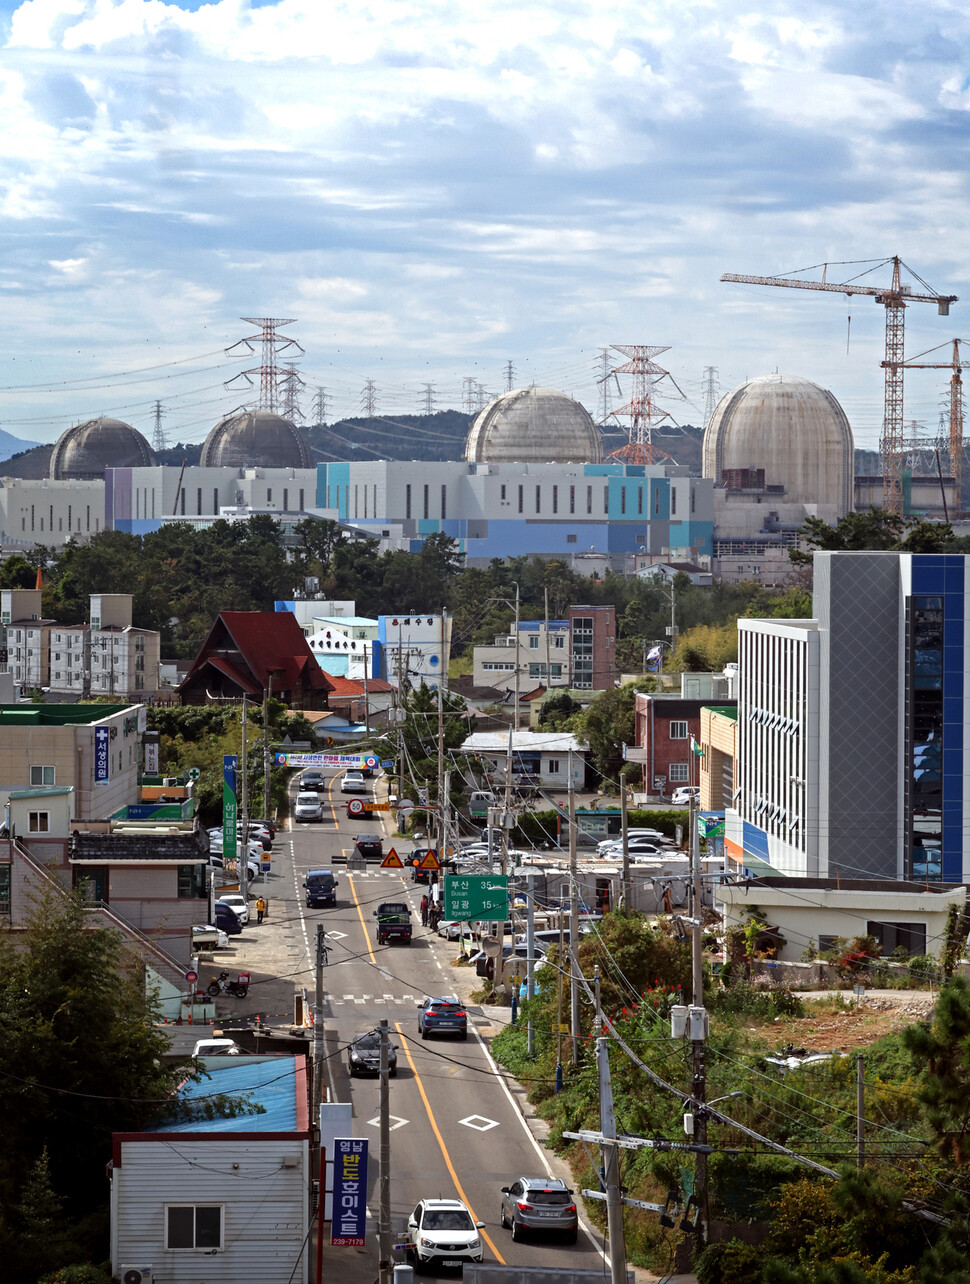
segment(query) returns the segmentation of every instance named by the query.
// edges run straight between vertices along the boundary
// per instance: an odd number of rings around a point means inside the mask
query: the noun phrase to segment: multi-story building
[[[105,483],[101,480],[61,480],[8,478],[0,488],[0,539],[4,546],[28,546],[41,545],[50,548],[62,548],[71,538],[84,542],[105,528]]]
[[[662,794],[682,785],[699,785],[699,758],[692,748],[692,742],[700,744],[701,728],[701,712],[706,700],[685,698],[681,695],[637,692],[635,699],[635,730],[636,752],[627,754],[629,761],[641,761],[645,790]]]
[[[0,668],[12,675],[14,683],[24,689],[40,689],[48,684],[50,650],[49,637],[52,621],[43,619],[41,613],[42,590],[38,589],[2,589],[0,593]]]
[[[473,647],[474,685],[512,691],[516,684],[516,670],[521,690],[529,690],[537,685],[585,690],[603,690],[614,685],[616,678],[615,651],[615,609],[611,606],[576,605],[569,608],[567,619],[557,620],[519,621],[517,637],[514,628],[509,634],[497,635],[493,644]]]
[[[970,877],[970,700],[970,560],[966,556],[869,552],[815,553],[813,620],[739,620],[738,803],[726,813],[726,851],[735,861],[752,869],[794,876],[851,879],[913,879],[959,883]]]

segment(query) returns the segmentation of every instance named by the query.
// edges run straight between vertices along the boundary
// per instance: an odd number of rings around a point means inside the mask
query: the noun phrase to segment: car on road
[[[317,869],[308,871],[304,883],[306,905],[311,908],[329,905],[336,905],[338,882],[332,870],[328,869]]]
[[[192,1052],[192,1057],[209,1056],[234,1056],[242,1054],[242,1049],[231,1038],[211,1038],[197,1041]]]
[[[578,1213],[572,1192],[560,1179],[538,1176],[524,1176],[516,1179],[511,1185],[502,1187],[500,1218],[502,1228],[511,1228],[512,1240],[519,1241],[526,1231],[555,1232],[563,1235],[567,1244],[575,1244],[578,1231]]]
[[[432,1033],[454,1033],[459,1035],[461,1039],[467,1039],[467,1013],[456,996],[427,997],[423,1003],[418,1005],[418,1030],[424,1040]]]
[[[308,769],[301,774],[299,781],[299,790],[302,792],[320,792],[326,790],[326,781],[321,771],[317,769]]]
[[[365,860],[374,860],[379,861],[383,860],[383,841],[381,835],[374,833],[362,833],[355,836],[354,841],[355,854],[359,854]]]
[[[698,786],[681,786],[673,790],[671,797],[671,804],[674,806],[689,806],[691,801],[699,797],[700,790]]]
[[[227,932],[221,927],[211,924],[203,924],[192,927],[191,938],[193,951],[198,950],[226,948],[229,943]]]
[[[229,893],[219,898],[216,902],[216,908],[221,905],[226,907],[235,914],[240,924],[245,926],[249,922],[249,909],[247,900],[240,893]]]
[[[431,1198],[421,1200],[409,1216],[407,1227],[408,1250],[413,1256],[418,1268],[436,1266],[459,1269],[467,1262],[481,1262],[483,1258],[483,1244],[479,1233],[485,1223],[473,1219],[466,1205],[460,1200]]]
[[[340,792],[344,794],[348,793],[359,794],[364,794],[368,792],[368,787],[366,781],[362,772],[358,770],[349,770],[345,772],[340,785]]]
[[[378,1030],[370,1030],[358,1034],[348,1047],[348,1070],[351,1077],[365,1073],[380,1073],[380,1035]],[[395,1077],[397,1072],[397,1045],[388,1044],[388,1061],[390,1077]]]
[[[321,821],[323,817],[323,810],[319,795],[315,792],[307,791],[298,793],[294,806],[294,820],[300,822]]]
[[[394,941],[399,941],[410,945],[413,933],[410,907],[405,901],[395,902],[388,901],[380,903],[374,913],[377,920],[377,944],[382,945]]]
[[[437,854],[434,848],[416,847],[403,858],[404,866],[411,869],[411,882],[429,884],[433,873],[439,872],[429,869],[422,869],[418,866],[427,858],[429,854],[437,858]]]

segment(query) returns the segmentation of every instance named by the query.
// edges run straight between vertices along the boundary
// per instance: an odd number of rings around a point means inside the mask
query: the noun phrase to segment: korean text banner
[[[95,785],[107,785],[109,781],[110,728],[105,726],[95,727],[95,738],[94,742],[95,762],[94,781]]]
[[[338,1138],[334,1141],[331,1245],[362,1247],[365,1242],[367,1176],[367,1140],[352,1138]]]

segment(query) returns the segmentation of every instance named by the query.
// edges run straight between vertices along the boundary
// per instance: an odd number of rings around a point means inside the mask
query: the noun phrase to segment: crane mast
[[[945,362],[923,362],[918,357],[903,363],[906,369],[951,369],[949,405],[949,469],[954,481],[960,507],[962,508],[962,470],[964,427],[964,417],[962,369],[970,368],[970,361],[963,361],[960,357],[960,344],[966,342],[956,337],[952,342],[952,360]],[[919,356],[930,355],[933,350]]]
[[[855,282],[833,283],[826,280],[828,264],[822,264],[822,280],[804,280],[787,276],[760,276],[729,273],[722,274],[721,281],[832,292],[871,297],[886,308],[884,370],[884,414],[881,450],[883,466],[884,506],[891,512],[902,515],[903,510],[902,475],[903,449],[903,373],[905,366],[905,309],[909,303],[932,302],[937,304],[939,315],[948,316],[950,304],[957,302],[957,296],[940,295],[913,273],[911,274],[925,287],[926,293],[917,293],[901,282],[901,268],[905,266],[897,255],[876,265],[892,264],[892,283],[887,287],[861,285]]]

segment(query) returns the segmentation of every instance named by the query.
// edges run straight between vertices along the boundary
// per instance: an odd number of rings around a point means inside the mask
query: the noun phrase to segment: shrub
[[[787,987],[769,989],[756,986],[746,981],[737,981],[715,992],[708,1004],[712,1012],[741,1014],[771,1018],[778,1016],[801,1017],[805,1010],[802,1000]]]

